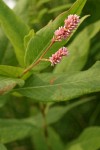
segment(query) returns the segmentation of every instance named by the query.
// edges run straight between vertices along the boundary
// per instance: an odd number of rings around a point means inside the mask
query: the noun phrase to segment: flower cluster
[[[79,15],[78,17],[75,13],[75,15],[69,15],[67,19],[65,19],[64,23],[65,23],[63,27],[62,26],[54,32],[54,36],[53,39],[55,41],[62,41],[64,39],[68,38],[71,34],[73,30],[77,28],[79,21],[80,23]]]
[[[63,39],[67,39],[71,34],[73,31],[74,30],[77,28],[78,24],[80,21],[79,16],[75,14],[71,14],[71,16],[70,14],[66,20],[65,18],[64,25],[64,26],[59,27],[54,33],[54,35],[52,39],[52,42],[49,48],[57,41],[62,41]],[[68,56],[69,53],[67,48],[64,47],[60,48],[54,55],[53,53],[51,57],[48,58],[50,59],[40,59],[42,60],[51,62],[52,67],[53,66],[61,61],[63,56]]]
[[[60,48],[54,55],[53,53],[51,57],[48,58],[50,59],[43,58],[44,56],[51,47],[56,41],[62,41],[64,39],[68,38],[71,34],[73,31],[73,30],[77,28],[78,24],[80,21],[79,16],[78,16],[75,14],[71,14],[71,16],[70,14],[66,20],[65,18],[64,25],[64,26],[59,27],[54,33],[54,35],[49,46],[48,46],[44,52],[36,62],[32,64],[27,68],[24,70],[20,77],[21,77],[30,70],[41,61],[47,61],[51,62],[52,67],[53,66],[61,61],[63,56],[68,56],[69,53],[67,48],[65,47]]]
[[[65,19],[64,23],[65,23],[63,27],[62,26],[54,32],[54,36],[52,40],[53,42],[58,41],[62,41],[64,39],[68,38],[71,34],[73,31],[73,30],[77,28],[79,21],[80,23],[79,15],[78,17],[75,13],[74,15],[69,15],[67,19]],[[49,62],[50,61],[52,66],[53,66],[61,61],[62,57],[64,56],[68,56],[68,52],[67,48],[63,47],[61,48],[54,54],[51,55],[53,56],[49,58]]]
[[[53,56],[49,58],[49,62],[50,61],[52,66],[53,66],[61,61],[62,57],[64,56],[68,56],[69,53],[66,47],[63,47],[61,48],[54,54],[51,55]]]

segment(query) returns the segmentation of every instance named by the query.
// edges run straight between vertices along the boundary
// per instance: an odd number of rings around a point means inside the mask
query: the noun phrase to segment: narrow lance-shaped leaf
[[[52,22],[52,21],[46,26],[37,32],[35,36],[31,39],[26,51],[25,58],[25,62],[27,66],[33,63],[38,59],[48,46],[50,43],[53,36],[55,30],[59,27],[64,25],[64,21],[67,17],[68,15],[73,14],[80,14],[82,9],[84,6],[86,2],[86,0],[77,0],[71,8],[67,11],[61,14]],[[47,55],[44,56],[47,57],[47,58],[51,56],[51,54],[58,50],[58,48],[65,44],[67,42],[65,41],[61,42],[57,42],[48,52]],[[33,69],[35,69],[39,70],[44,68],[48,65],[48,63],[42,62],[38,65],[38,66]]]
[[[26,85],[22,88],[17,89],[15,90],[19,92],[23,95],[27,97],[33,98],[34,100],[41,101],[46,101],[44,102],[52,101],[56,101],[69,100],[76,97],[86,94],[95,92],[100,91],[100,62],[97,62],[92,68],[86,71],[84,71],[68,76],[68,74],[41,74],[36,76],[34,75],[29,78],[26,82]]]
[[[25,52],[24,45],[24,37],[27,33],[28,35],[29,30],[27,26],[24,24],[22,20],[18,18],[10,8],[6,6],[6,4],[1,0],[0,1],[0,22],[7,36],[10,40],[14,48],[18,61],[19,61],[20,65],[24,66],[24,56]]]

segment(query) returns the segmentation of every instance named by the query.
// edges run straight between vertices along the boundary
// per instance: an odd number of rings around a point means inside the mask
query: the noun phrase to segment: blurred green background
[[[86,127],[100,126],[100,93],[92,93],[94,94],[90,94],[65,102],[55,103],[51,104],[51,102],[48,107],[55,107],[55,108],[59,106],[66,107],[79,101],[85,101],[85,100],[89,101],[81,105],[75,107],[71,109],[67,112],[57,121],[53,123],[51,123],[51,126],[56,132],[59,136],[63,144],[66,145],[77,138],[82,132]],[[17,15],[21,17],[25,23],[29,25],[30,27],[31,28],[35,30],[35,32],[37,31],[46,25],[50,20],[55,19],[56,16],[67,9],[68,8],[69,9],[71,5],[76,1],[74,0],[16,0],[14,4],[16,5],[13,9],[16,14]],[[0,97],[0,118],[19,119],[28,118],[26,117],[34,116],[40,112],[41,112],[41,105],[45,106],[45,104],[42,104],[34,103],[31,99],[23,97],[16,97],[13,95],[7,95]],[[87,0],[87,2],[82,12],[81,16],[87,15],[89,14],[90,15],[81,25],[75,34],[71,39],[68,44],[69,45],[81,31],[83,31],[86,27],[95,23],[100,20],[100,0]],[[87,56],[85,64],[81,70],[85,70],[92,66],[97,60],[100,60],[100,26],[97,26],[97,32],[91,37],[93,38],[89,38],[89,49],[88,56]],[[5,43],[1,45],[0,44],[0,48],[2,46],[0,54],[0,64],[7,65],[11,65],[17,66],[18,64],[15,54],[14,54],[12,45],[9,42],[1,28],[0,29],[0,43]],[[34,146],[36,142],[32,138],[28,137],[25,138],[14,142],[13,142],[6,144],[8,150],[45,150],[45,148]],[[48,67],[45,71],[49,73],[52,69]],[[43,144],[40,139],[40,143],[38,142],[39,145]],[[36,140],[38,141],[39,140],[36,136]],[[40,136],[40,132],[39,135],[37,133],[36,135]],[[76,150],[79,150],[77,149],[73,148]]]

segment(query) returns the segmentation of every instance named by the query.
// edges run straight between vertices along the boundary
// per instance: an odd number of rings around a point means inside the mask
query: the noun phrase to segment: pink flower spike
[[[58,27],[60,28],[55,31],[54,36],[55,41],[62,41],[62,39],[66,39],[67,35],[64,27]]]
[[[67,48],[65,47],[60,48],[55,54],[52,54],[52,57],[49,58],[49,62],[50,61],[52,66],[53,66],[61,61],[63,56],[68,56],[69,53]]]
[[[76,15],[69,15],[67,19],[63,22],[65,22],[64,29],[65,27],[67,33],[67,31],[70,32],[68,31],[72,32],[75,28],[76,30],[76,26],[77,27],[79,22],[80,22],[79,16],[75,14]]]
[[[79,21],[80,23],[79,15],[78,17],[75,13],[75,15],[69,15],[68,18],[63,22],[65,22],[64,27],[60,26],[62,27],[58,27],[60,28],[58,29],[54,32],[54,36],[52,40],[55,41],[62,41],[64,39],[68,38],[71,34],[73,30],[77,28]]]

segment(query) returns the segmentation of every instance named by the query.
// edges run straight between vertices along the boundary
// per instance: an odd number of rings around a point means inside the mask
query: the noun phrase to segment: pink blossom
[[[54,34],[55,35],[54,39],[56,40],[54,41],[62,41],[62,39],[66,39],[67,37],[67,33],[64,27],[58,27],[60,28],[56,30]]]
[[[65,47],[60,48],[55,54],[52,54],[52,57],[49,58],[49,62],[50,61],[52,66],[53,66],[61,61],[63,56],[68,56],[69,53],[67,48]]]
[[[64,27],[60,26],[62,27],[59,27],[59,29],[57,29],[54,33],[53,41],[62,41],[64,39],[68,38],[71,34],[74,29],[77,29],[75,28],[79,25],[78,24],[80,20],[78,15],[77,17],[76,13],[75,15],[69,15],[68,18],[63,22],[65,22]]]
[[[66,31],[71,33],[78,25],[79,21],[80,23],[79,15],[78,17],[75,13],[75,15],[69,15],[68,18],[63,22],[65,22],[64,27],[66,30]]]

